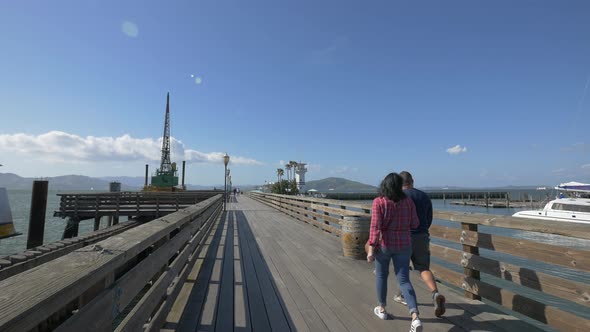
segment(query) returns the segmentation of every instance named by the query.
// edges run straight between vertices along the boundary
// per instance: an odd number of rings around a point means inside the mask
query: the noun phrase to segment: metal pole
[[[224,178],[224,211],[226,211],[226,207],[227,193],[227,165],[225,165]]]
[[[145,166],[145,178],[144,187],[147,188],[148,184],[148,174],[149,166],[147,163]]]
[[[33,181],[31,206],[30,211],[29,226],[27,238],[27,249],[28,249],[43,245],[44,229],[47,203],[48,187],[48,181]]]
[[[186,161],[183,161],[182,164],[182,189],[184,190],[186,189],[185,184],[185,167]]]

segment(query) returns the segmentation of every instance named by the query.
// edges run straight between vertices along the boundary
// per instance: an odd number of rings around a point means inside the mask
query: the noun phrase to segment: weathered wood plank
[[[252,257],[253,253],[251,247],[248,243],[250,241],[247,231],[248,228],[247,221],[245,221],[238,212],[237,216],[238,226],[239,240],[241,244],[242,254],[241,258],[243,266],[244,278],[248,301],[248,305],[250,309],[251,326],[253,331],[271,331],[270,321],[269,320],[267,311],[265,309],[264,300],[261,287],[259,283],[258,276],[255,269],[255,264]]]
[[[19,331],[32,329],[68,303],[74,300],[88,289],[134,257],[177,227],[181,227],[196,215],[213,205],[220,198],[212,198],[175,215],[162,218],[126,231],[123,235],[116,236],[100,242],[92,248],[84,248],[32,269],[28,273],[11,277],[0,282],[0,286],[3,290],[4,301],[0,302],[0,325],[7,331]]]
[[[472,255],[465,253],[462,262],[463,265],[511,282],[555,296],[584,305],[590,306],[590,285],[565,279],[540,272],[491,259]]]
[[[216,231],[221,219],[218,217],[209,229],[202,245],[196,253],[191,257],[194,262],[193,266],[189,266],[189,273],[184,281],[177,297],[169,311],[163,328],[172,329],[176,329],[184,313],[186,308],[188,308],[187,303],[189,302],[193,287],[195,286],[197,279],[214,238]]]
[[[262,293],[263,300],[265,304],[269,322],[271,329],[277,331],[287,331],[291,329],[287,321],[282,304],[278,296],[274,285],[271,278],[269,270],[260,252],[253,234],[246,221],[241,229],[244,233],[246,241],[243,246],[248,245],[253,264],[256,270],[257,277]],[[241,218],[244,214],[238,211],[238,214]]]
[[[217,311],[215,329],[221,331],[231,331],[234,327],[234,315],[230,314],[234,312],[234,229],[234,214],[231,212],[225,215],[227,222],[227,231],[224,246],[221,280],[220,284],[219,299],[217,307]]]
[[[559,330],[566,331],[577,331],[581,332],[590,330],[590,320],[580,317],[521,295],[516,294],[508,290],[497,287],[476,279],[470,278],[466,278],[466,289],[476,294],[480,294],[490,300],[503,306],[539,321]]]
[[[239,233],[237,216],[233,212],[234,216],[234,291],[234,332],[250,332],[252,329],[249,317],[249,308],[247,298],[247,293],[245,288],[245,284],[243,276],[244,272],[243,270],[242,257],[241,244],[239,240]]]
[[[563,227],[562,223],[557,223],[553,221],[549,221],[521,218],[506,216],[490,215],[474,213],[465,213],[435,210],[433,214],[434,218],[438,219],[475,224],[513,229],[561,235],[577,238],[586,239],[590,239],[590,224],[576,223],[567,223],[567,227]]]
[[[202,311],[208,291],[209,281],[212,275],[215,259],[221,238],[221,234],[225,224],[225,218],[222,218],[216,229],[214,229],[212,241],[209,246],[202,266],[197,277],[196,282],[192,289],[188,302],[184,311],[178,324],[178,330],[182,331],[195,330],[201,319]]]
[[[153,285],[116,329],[118,331],[134,331],[143,326],[157,306],[166,295],[166,291],[172,281],[189,261],[189,256],[195,249],[207,231],[214,218],[213,216],[207,220],[195,220],[190,226],[186,227],[171,240],[167,241],[146,259],[142,261],[119,279],[104,292],[61,326],[59,331],[77,331],[81,330],[92,331],[99,331],[103,328],[99,325],[93,328],[88,325],[88,321],[100,321],[97,317],[112,315],[107,319],[101,319],[107,322],[110,329],[112,320],[116,318],[120,311],[127,306],[149,281],[154,281]],[[182,251],[167,268],[169,259],[182,248]],[[163,270],[167,267],[166,271],[158,277],[158,272]],[[105,312],[103,308],[111,308]]]
[[[214,211],[206,218],[200,216],[202,226],[189,242],[176,257],[167,269],[134,307],[131,312],[116,329],[115,332],[135,331],[139,330],[150,318],[146,332],[157,330],[164,324],[165,318],[176,300],[181,289],[182,284],[179,280],[185,280],[191,269],[190,268],[196,257],[203,239],[211,229],[211,225],[215,223],[221,209],[220,201]],[[172,278],[172,282],[168,282],[168,278]],[[162,304],[158,308],[158,303]],[[152,315],[155,310],[157,312]]]
[[[583,271],[590,272],[590,251],[557,246],[520,239],[470,231],[465,231],[462,237],[464,245],[475,246],[508,254],[526,258],[531,260],[549,263]]]

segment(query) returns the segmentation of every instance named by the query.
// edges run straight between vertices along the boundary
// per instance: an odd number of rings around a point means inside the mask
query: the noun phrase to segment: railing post
[[[94,231],[95,231],[99,230],[100,226],[100,221],[99,208],[100,202],[98,194],[95,198],[95,214],[94,227]]]
[[[159,196],[156,196],[156,218],[159,218]]]
[[[48,191],[48,181],[33,181],[32,196],[29,221],[29,226],[27,238],[27,249],[43,245],[44,232],[46,212]]]
[[[359,259],[365,259],[366,255],[364,247],[369,237],[370,219],[359,216],[344,216],[341,229],[341,242],[344,256]]]
[[[460,241],[462,244],[462,248],[464,252],[474,255],[479,255],[479,249],[477,246],[473,246],[464,244],[465,241],[464,238],[466,235],[466,231],[473,231],[477,232],[478,228],[477,224],[471,224],[461,222],[461,227],[463,231]],[[464,273],[465,279],[470,278],[477,280],[480,280],[480,271],[465,267],[464,268]],[[481,300],[481,296],[475,294],[465,290],[464,296],[470,299]]]
[[[120,203],[120,194],[116,196],[116,208],[115,215],[113,219],[113,225],[115,225],[119,223]]]

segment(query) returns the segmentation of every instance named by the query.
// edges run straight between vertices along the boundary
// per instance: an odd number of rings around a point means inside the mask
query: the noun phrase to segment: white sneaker
[[[434,296],[433,303],[434,303],[435,315],[436,317],[440,317],[446,312],[445,305],[446,300],[444,296],[438,293],[437,292]]]
[[[393,299],[395,302],[405,305],[407,305],[407,303],[404,297],[402,296],[404,295],[395,295]]]
[[[412,332],[421,332],[423,331],[423,327],[419,318],[417,318],[412,321],[411,326],[409,331]]]
[[[374,311],[375,315],[379,317],[380,319],[385,320],[387,319],[387,315],[386,311],[381,312],[379,306],[378,306],[374,308]]]

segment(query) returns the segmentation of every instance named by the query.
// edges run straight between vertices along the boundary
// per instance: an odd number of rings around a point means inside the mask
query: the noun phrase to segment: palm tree
[[[285,165],[285,166],[287,170],[287,178],[288,182],[289,182],[291,178],[290,174],[291,175],[292,164],[290,162]]]
[[[296,161],[289,161],[290,166],[291,164],[292,170],[292,174],[291,181],[295,180],[295,175],[297,163]]]
[[[278,168],[277,170],[278,182],[280,182],[282,177],[284,174],[284,170],[282,168]]]

